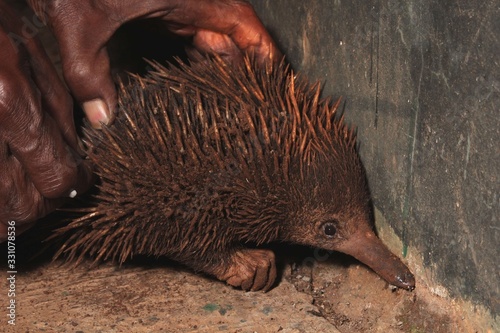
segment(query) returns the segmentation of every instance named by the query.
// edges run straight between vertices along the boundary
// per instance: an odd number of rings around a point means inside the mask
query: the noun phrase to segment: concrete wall
[[[419,252],[438,283],[447,287],[452,296],[465,298],[486,306],[497,316],[500,312],[499,294],[500,280],[500,192],[500,7],[495,0],[477,1],[431,0],[413,1],[384,0],[358,1],[324,0],[252,0],[256,10],[296,69],[300,69],[311,79],[325,81],[325,95],[344,96],[347,121],[357,125],[362,157],[367,169],[375,204],[403,240],[402,255],[406,254],[407,245]]]

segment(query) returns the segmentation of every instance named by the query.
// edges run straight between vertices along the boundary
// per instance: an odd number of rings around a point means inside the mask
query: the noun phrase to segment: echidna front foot
[[[217,278],[235,287],[240,287],[244,290],[257,291],[259,290],[268,291],[273,285],[277,275],[275,260],[275,256],[273,252],[269,250],[259,249],[239,249],[233,253],[227,266],[215,269],[214,274]]]

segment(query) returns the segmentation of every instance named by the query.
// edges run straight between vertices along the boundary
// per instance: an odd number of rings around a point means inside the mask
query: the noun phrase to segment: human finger
[[[8,146],[9,152],[20,162],[36,188],[44,196],[48,198],[67,197],[74,191],[83,191],[90,186],[92,170],[88,163],[84,163],[81,157],[70,147],[66,143],[56,123],[51,116],[43,112],[40,95],[29,80],[24,77],[25,73],[16,66],[0,66],[2,77],[0,81],[0,142],[4,142]]]

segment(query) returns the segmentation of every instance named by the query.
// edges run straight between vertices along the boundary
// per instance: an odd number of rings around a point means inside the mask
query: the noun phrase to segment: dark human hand
[[[29,227],[38,219],[49,213],[62,203],[62,198],[72,197],[85,191],[90,185],[92,178],[91,166],[79,157],[77,138],[72,112],[72,101],[70,96],[44,51],[37,40],[23,36],[21,21],[17,15],[4,1],[0,0],[0,231],[0,241],[6,240],[8,227],[14,224],[17,235]]]
[[[103,123],[107,124],[112,120],[117,98],[115,88],[110,72],[110,65],[106,45],[119,27],[130,21],[140,19],[160,19],[169,31],[177,35],[191,38],[193,47],[201,53],[215,53],[232,60],[242,56],[242,51],[253,53],[259,61],[281,59],[281,54],[250,5],[246,2],[239,0],[158,0],[154,1],[134,0],[111,1],[107,0],[71,0],[61,1],[29,0],[30,4],[37,14],[49,25],[59,43],[65,79],[73,94],[84,110],[92,125],[98,128]]]

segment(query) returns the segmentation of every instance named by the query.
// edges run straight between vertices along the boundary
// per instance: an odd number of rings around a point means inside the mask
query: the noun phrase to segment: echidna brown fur
[[[165,67],[153,63],[154,69],[147,77],[132,77],[130,84],[120,85],[117,117],[113,124],[100,130],[86,128],[84,133],[89,157],[95,165],[100,180],[98,191],[80,217],[57,231],[58,235],[69,235],[56,256],[65,255],[68,260],[79,262],[88,254],[97,261],[111,259],[121,262],[135,255],[167,256],[198,270],[221,276],[219,267],[230,266],[233,254],[249,245],[256,246],[275,241],[282,241],[317,246],[323,245],[311,229],[317,221],[335,216],[339,242],[357,228],[356,223],[368,223],[371,212],[370,197],[363,167],[358,155],[354,133],[337,114],[339,103],[320,99],[320,84],[311,84],[296,75],[285,63],[260,65],[246,57],[242,66],[231,66],[217,58],[194,64]]]

